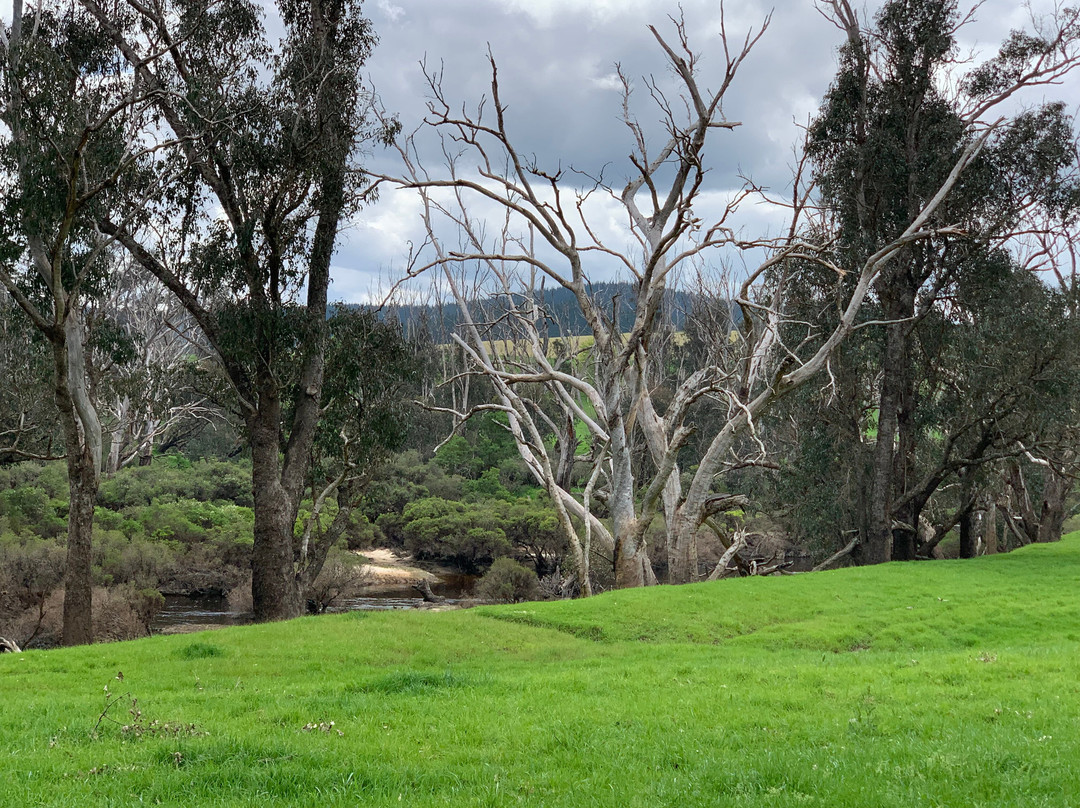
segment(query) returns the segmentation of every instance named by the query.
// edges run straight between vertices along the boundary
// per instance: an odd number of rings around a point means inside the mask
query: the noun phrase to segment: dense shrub
[[[476,591],[477,596],[482,599],[517,603],[523,601],[540,599],[541,595],[540,585],[536,575],[533,571],[510,558],[503,557],[495,560],[477,584]]]
[[[185,548],[177,541],[149,541],[139,538],[131,539],[118,531],[106,530],[97,530],[94,537],[93,554],[96,583],[107,586],[116,583],[125,583],[141,588],[157,587],[166,573],[176,565]]]
[[[519,555],[529,558],[539,576],[551,574],[568,550],[569,543],[566,534],[550,501],[545,494],[540,500],[516,500],[506,509],[504,531]]]
[[[506,415],[488,412],[473,417],[465,425],[465,435],[456,435],[442,445],[435,456],[436,463],[449,473],[476,480],[488,469],[497,468],[507,459],[520,458],[514,439],[509,430]]]
[[[29,531],[37,536],[45,538],[56,538],[66,533],[66,500],[58,501],[44,488],[38,485],[27,485],[22,487],[0,491],[0,516],[4,517],[10,530],[15,533]]]
[[[54,589],[61,585],[65,564],[65,549],[55,542],[34,538],[18,538],[8,535],[0,537],[0,616],[14,616],[26,610],[39,607]]]
[[[68,495],[68,483],[65,463],[60,461],[42,464],[31,460],[0,468],[0,490],[35,487],[45,490],[49,497],[66,499]]]
[[[405,547],[419,557],[450,560],[469,570],[474,570],[500,556],[509,554],[513,549],[501,526],[503,521],[502,502],[484,502],[469,506],[464,503],[435,498],[427,498],[409,504],[404,510],[402,531]]]
[[[132,639],[148,635],[151,622],[164,605],[164,597],[154,589],[140,589],[129,585],[113,588],[95,587],[92,596],[92,618],[95,642],[106,642]],[[62,638],[63,589],[57,588],[31,607],[12,614],[0,615],[0,636],[15,638],[22,648],[52,648],[60,645]]]
[[[399,455],[376,471],[364,495],[361,508],[365,516],[373,523],[382,515],[389,513],[400,514],[408,503],[427,497],[438,497],[443,499],[456,500],[462,498],[462,477],[449,475],[440,465],[432,462],[423,462],[418,452],[412,449]]]
[[[507,488],[501,484],[499,468],[489,468],[481,474],[477,480],[466,480],[463,484],[463,489],[468,499],[474,501],[479,501],[487,499],[495,499],[505,501],[511,501],[513,496]]]
[[[228,503],[251,508],[254,500],[251,492],[250,463],[209,460],[179,462],[178,456],[168,455],[149,466],[124,468],[112,477],[102,481],[97,501],[107,508],[118,511],[134,507],[147,506],[155,502],[167,503],[186,499],[203,502]]]
[[[384,545],[387,541],[383,532],[377,525],[372,523],[363,513],[354,513],[348,527],[345,532],[346,547],[351,550],[361,550]]]

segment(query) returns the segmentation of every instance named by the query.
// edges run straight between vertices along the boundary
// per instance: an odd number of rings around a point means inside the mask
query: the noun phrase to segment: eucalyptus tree
[[[376,41],[370,22],[361,16],[357,0],[281,0],[276,8],[286,35],[277,46],[268,40],[260,4],[246,0],[154,1],[80,0],[124,57],[137,85],[151,93],[159,129],[178,144],[154,168],[168,190],[154,198],[144,198],[126,216],[102,215],[97,226],[126,246],[133,258],[174,293],[201,330],[231,386],[252,453],[255,532],[252,564],[254,609],[258,619],[287,618],[301,613],[303,601],[294,545],[294,527],[305,490],[324,399],[330,266],[340,226],[361,204],[368,186],[356,163],[359,143],[383,132],[364,120],[366,96],[358,73]]]
[[[147,466],[164,441],[174,439],[208,424],[221,422],[224,415],[211,396],[196,387],[198,372],[208,357],[207,347],[198,327],[179,301],[155,278],[147,273],[123,254],[115,262],[102,294],[91,302],[86,319],[92,348],[91,379],[98,403],[107,447],[103,471],[109,475],[134,462]]]
[[[5,127],[0,153],[4,166],[2,186],[3,226],[0,254],[0,281],[47,342],[51,352],[53,394],[61,423],[70,487],[63,634],[65,645],[91,642],[91,550],[93,509],[102,465],[102,427],[87,374],[88,361],[84,317],[88,299],[98,293],[109,266],[110,242],[94,226],[99,218],[119,205],[133,174],[153,146],[140,140],[146,101],[145,88],[134,84],[101,27],[75,4],[43,2],[29,6],[15,0],[11,21],[0,29],[0,117]]]
[[[33,326],[19,306],[8,297],[5,291],[0,291],[0,377],[10,381],[0,388],[0,465],[28,460],[49,460],[63,458],[64,451],[57,410],[52,399],[52,390],[49,381],[52,375],[52,360],[48,342]]]
[[[415,341],[404,338],[398,323],[380,320],[373,311],[337,306],[327,322],[326,358],[328,369],[322,397],[323,407],[310,451],[312,460],[305,479],[311,502],[310,511],[303,516],[295,562],[297,580],[302,595],[315,585],[331,548],[349,526],[376,470],[407,444],[415,412],[411,402],[425,382],[426,364],[423,353]],[[336,509],[330,519],[325,507],[332,497]]]
[[[492,60],[491,115],[468,114],[449,101],[438,77],[431,77],[430,127],[441,137],[448,164],[437,172],[421,163],[414,139],[401,145],[406,174],[398,182],[421,193],[429,236],[415,268],[440,267],[461,309],[463,328],[455,339],[469,357],[474,371],[495,386],[496,399],[457,416],[492,408],[505,413],[523,459],[552,497],[581,568],[592,536],[612,554],[617,586],[639,585],[654,580],[645,539],[656,514],[663,514],[670,579],[681,582],[698,576],[698,534],[738,499],[723,493],[718,483],[729,470],[763,462],[767,449],[757,436],[757,422],[780,398],[813,378],[852,330],[871,286],[898,253],[912,244],[953,229],[937,211],[984,144],[989,129],[975,135],[951,160],[947,173],[890,238],[868,254],[832,261],[825,241],[805,236],[828,231],[814,222],[807,177],[800,169],[783,209],[791,220],[783,237],[763,239],[741,238],[730,226],[738,206],[758,191],[747,184],[718,216],[705,218],[698,203],[707,183],[708,150],[714,137],[740,125],[726,116],[723,100],[764,29],[737,40],[722,32],[716,90],[706,91],[701,62],[691,47],[685,25],[677,20],[672,38],[651,30],[671,70],[671,86],[648,81],[657,108],[656,128],[666,134],[656,149],[635,112],[630,80],[623,75],[623,122],[632,154],[625,184],[608,184],[599,168],[590,174],[545,167],[517,150]],[[743,315],[720,329],[707,362],[676,385],[665,402],[652,394],[666,371],[653,352],[665,327],[659,314],[666,293],[681,271],[737,251],[766,257],[726,289]],[[789,274],[805,261],[821,266],[850,285],[838,289],[837,322],[821,330],[815,322],[788,341]],[[547,352],[543,283],[558,284],[572,294],[593,336],[584,362],[570,363]],[[564,419],[547,417],[535,398],[539,388],[562,407],[564,415],[589,433],[587,482],[581,491],[563,485],[552,449]],[[478,272],[511,303],[497,327],[510,330],[515,351],[502,354],[489,339],[497,333],[471,315],[464,277]],[[613,262],[631,282],[631,327],[624,331],[618,314],[591,295],[590,266],[598,257]],[[721,413],[687,482],[681,477],[681,455],[695,427],[691,413],[697,401],[714,398]],[[603,236],[593,201],[606,198],[624,214],[624,232],[612,239]],[[497,233],[487,229],[477,210],[481,204],[498,206],[502,224]],[[652,463],[641,471],[634,462],[634,436],[644,441]],[[443,243],[447,220],[462,244],[458,250]]]
[[[915,557],[932,557],[944,538],[959,527],[961,556],[974,554],[999,502],[1017,544],[1059,536],[1057,479],[1068,480],[1069,453],[1075,446],[1076,398],[1080,393],[1080,338],[1067,289],[1046,285],[1005,249],[972,250],[966,263],[922,310],[907,339],[918,393],[913,413],[910,456],[904,459],[907,476],[896,483],[890,506],[893,533],[909,535]],[[882,352],[880,335],[865,327],[832,360],[828,385],[807,388],[784,403],[768,426],[781,472],[762,481],[759,494],[764,510],[777,515],[797,543],[821,557],[843,547],[850,553],[868,529],[873,491],[871,477]],[[817,288],[808,273],[802,279],[805,317],[820,316],[826,284]],[[872,320],[878,316],[872,305],[866,314]]]
[[[1002,103],[1024,88],[1056,83],[1080,62],[1080,27],[1076,11],[1064,8],[1029,32],[1013,32],[995,57],[963,74],[957,71],[955,32],[964,21],[952,0],[891,0],[878,11],[872,30],[862,23],[845,0],[834,0],[827,5],[848,40],[841,52],[840,70],[811,129],[809,146],[825,202],[834,213],[838,251],[855,261],[890,242],[935,193],[957,159],[989,124],[997,131],[937,215],[955,225],[951,232],[907,245],[875,281],[874,296],[884,331],[868,519],[856,552],[864,563],[915,557],[918,497],[905,496],[904,486],[916,478],[918,388],[913,360],[913,335],[920,319],[933,309],[940,293],[964,274],[970,283],[987,253],[1029,227],[1035,213],[1048,210],[1065,217],[1076,201],[1068,176],[1075,168],[1075,152],[1071,147],[1071,125],[1061,105],[1051,104],[1007,118],[991,119]]]

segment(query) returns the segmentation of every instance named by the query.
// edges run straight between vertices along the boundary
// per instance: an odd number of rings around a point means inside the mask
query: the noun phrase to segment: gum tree
[[[835,218],[836,250],[844,262],[857,262],[894,240],[952,172],[958,158],[991,127],[996,131],[979,157],[935,215],[954,224],[953,231],[908,244],[874,281],[873,296],[884,333],[877,399],[876,441],[871,462],[871,494],[862,538],[852,546],[864,564],[915,557],[920,509],[929,496],[918,469],[920,388],[915,358],[917,328],[943,295],[958,284],[980,283],[981,269],[998,263],[995,253],[1046,211],[1066,219],[1075,202],[1067,179],[1075,164],[1070,122],[1060,105],[1050,105],[1002,118],[999,107],[1023,89],[1056,83],[1075,68],[1080,58],[1080,29],[1077,12],[1065,7],[1027,32],[1014,31],[992,59],[963,73],[956,64],[956,30],[965,23],[955,3],[938,0],[891,0],[880,9],[871,28],[859,19],[845,0],[834,0],[826,5],[848,41],[841,51],[840,70],[810,131],[809,147],[824,202]]]
[[[54,399],[61,423],[70,490],[62,641],[68,645],[91,643],[91,550],[93,513],[102,465],[102,427],[88,376],[89,349],[86,343],[85,316],[88,301],[100,293],[109,270],[112,245],[94,226],[99,217],[119,204],[134,173],[154,147],[139,140],[147,100],[144,88],[132,83],[100,26],[76,6],[46,3],[27,5],[15,0],[10,24],[0,26],[0,117],[6,129],[0,147],[4,168],[1,199],[4,223],[0,238],[0,281],[49,346]]]
[[[80,0],[124,57],[136,83],[152,95],[158,128],[178,144],[154,168],[169,190],[155,198],[138,199],[125,218],[104,214],[97,226],[124,245],[135,260],[171,290],[200,328],[232,389],[252,453],[255,514],[252,593],[256,617],[263,620],[293,617],[303,611],[303,576],[297,567],[294,527],[306,489],[325,396],[329,267],[342,223],[361,204],[367,184],[356,163],[358,144],[377,134],[363,118],[366,96],[358,75],[376,40],[355,0],[283,0],[276,6],[286,33],[279,48],[268,43],[259,4],[243,0],[159,1]]]

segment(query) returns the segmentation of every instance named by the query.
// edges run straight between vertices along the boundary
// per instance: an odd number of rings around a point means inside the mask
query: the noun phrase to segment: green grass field
[[[972,561],[898,564],[809,575],[614,592],[585,601],[480,608],[463,612],[354,614],[68,650],[0,656],[0,805],[7,806],[357,806],[1056,806],[1080,805],[1080,533],[1059,543]],[[115,702],[102,721],[107,688]]]

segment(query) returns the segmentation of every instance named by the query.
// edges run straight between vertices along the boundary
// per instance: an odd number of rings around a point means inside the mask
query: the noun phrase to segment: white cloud
[[[596,22],[607,22],[615,18],[628,16],[641,17],[647,10],[663,8],[665,6],[655,0],[500,0],[501,5],[516,12],[526,14],[541,25],[548,26],[556,25],[567,17],[587,17]]]
[[[396,22],[406,13],[405,9],[395,4],[389,0],[379,0],[376,4],[379,9],[384,12],[391,22]]]
[[[612,91],[623,92],[623,84],[622,80],[617,73],[613,72],[606,75],[592,78],[591,82],[596,88],[607,91]]]
[[[633,99],[637,115],[657,146],[662,136],[642,76],[653,76],[663,85],[672,78],[646,25],[652,22],[665,34],[672,30],[666,15],[678,12],[675,4],[658,0],[454,0],[378,0],[368,7],[382,42],[367,67],[387,109],[400,113],[406,132],[415,128],[424,114],[425,86],[417,64],[426,54],[429,65],[445,64],[445,88],[453,105],[471,108],[490,91],[486,55],[489,42],[497,60],[509,127],[522,154],[533,155],[547,169],[576,167],[595,173],[605,167],[605,178],[617,186],[629,170],[626,157],[632,147],[620,118],[619,82],[613,67],[618,62],[637,88]],[[790,175],[793,145],[800,137],[799,127],[816,111],[835,73],[842,34],[819,15],[810,0],[778,4],[770,26],[743,66],[723,104],[726,117],[744,123],[738,130],[710,134],[708,191],[700,201],[707,219],[743,173],[779,192]],[[405,267],[409,242],[418,243],[424,235],[413,195],[386,191],[382,202],[362,212],[344,237],[336,261],[338,271],[350,274],[337,285],[351,294],[363,295],[362,280],[383,278]],[[722,80],[723,60],[717,0],[683,0],[691,46],[700,56],[705,86],[714,87]],[[988,0],[979,11],[977,23],[961,32],[963,54],[976,45],[986,59],[1011,28],[1027,26],[1027,12],[1010,0]],[[602,237],[620,250],[628,244],[625,215],[616,204],[597,195],[588,207]],[[726,3],[728,33],[733,41],[761,25],[774,0],[742,0]],[[747,206],[738,220],[748,234],[775,233],[781,225],[768,210]],[[396,156],[387,150],[369,158],[374,171],[397,174]],[[1076,102],[1076,79],[1046,92]],[[437,143],[429,140],[423,155],[433,170],[441,161]],[[474,212],[497,219],[496,211],[477,206]],[[1038,9],[1049,9],[1055,0],[1033,0]],[[869,17],[881,2],[872,0]]]

